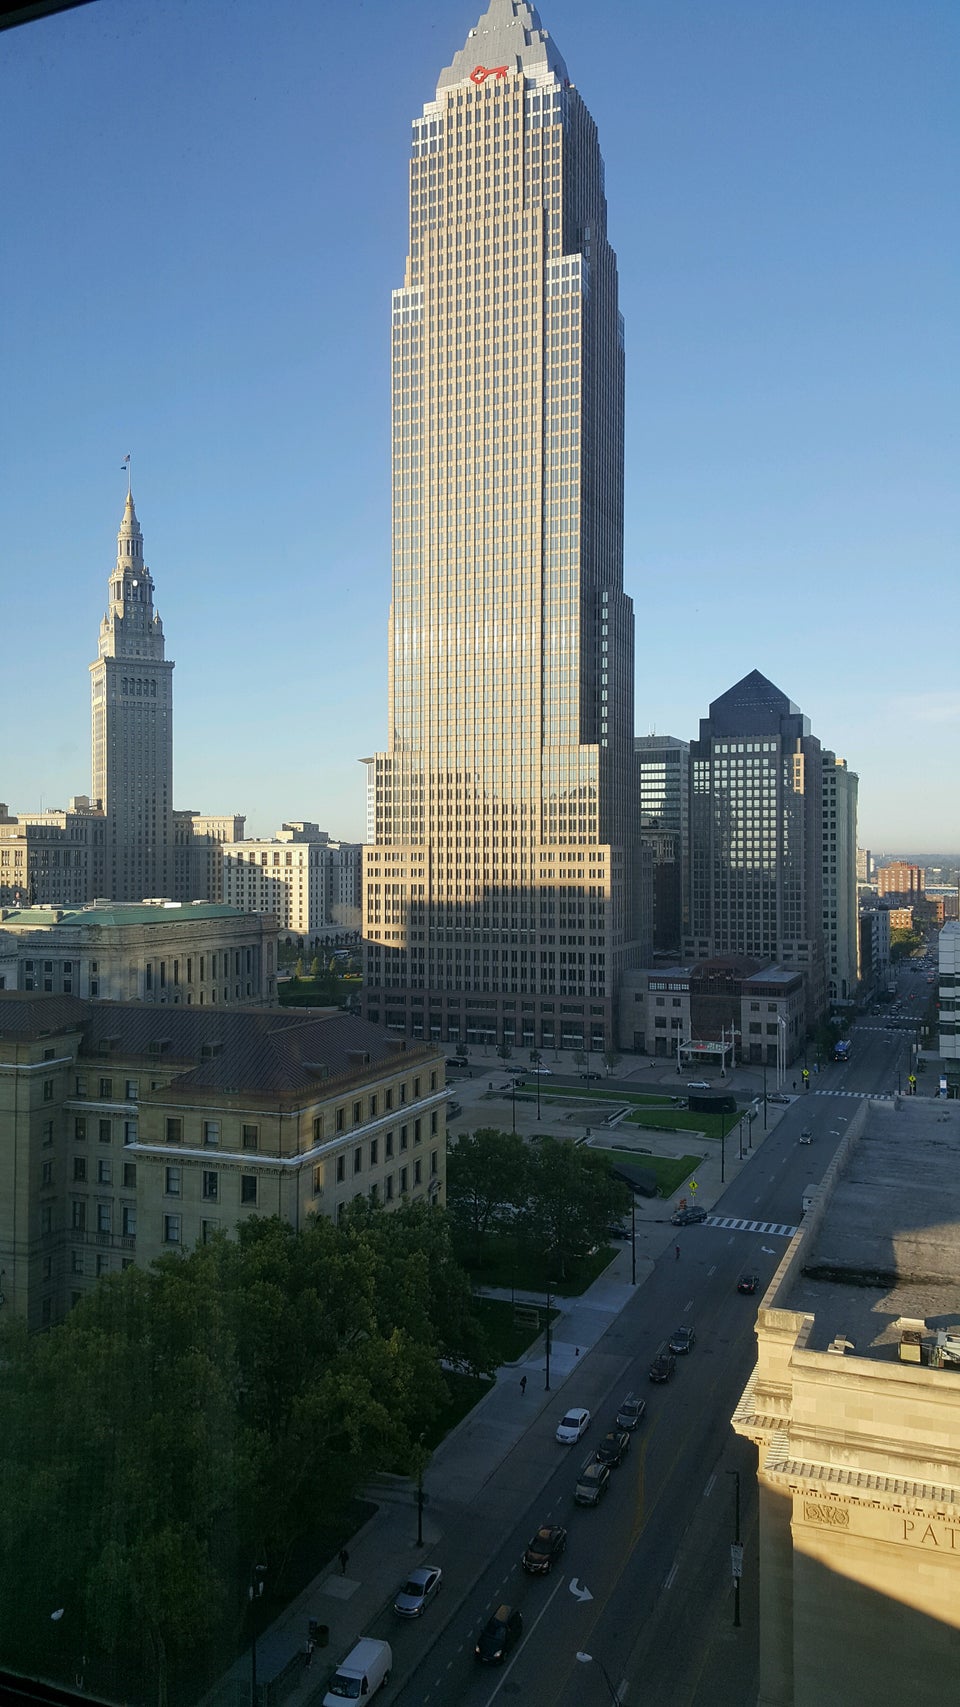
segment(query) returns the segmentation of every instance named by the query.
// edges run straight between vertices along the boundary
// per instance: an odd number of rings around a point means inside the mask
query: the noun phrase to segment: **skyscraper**
[[[689,793],[690,743],[671,736],[636,737],[635,744],[641,841],[651,851],[653,891],[653,947],[658,952],[678,951],[688,922]]]
[[[732,953],[782,964],[805,972],[808,991],[807,1021],[817,1020],[823,1008],[824,964],[822,918],[822,748],[797,706],[761,673],[754,670],[710,705],[708,718],[701,719],[699,740],[691,744],[691,879],[689,952],[700,958]]]
[[[162,623],[153,606],[153,580],[143,561],[143,538],[129,489],[118,537],[117,563],[110,580],[108,609],[101,622],[97,662],[91,663],[92,736],[92,793],[105,812],[104,883],[109,899],[124,901],[171,894],[172,865],[172,661],[165,660]]]
[[[552,41],[527,0],[493,0],[412,127],[409,249],[403,286],[393,296],[393,580],[390,632],[388,749],[370,761],[375,834],[365,858],[366,1012],[394,1028],[446,1040],[597,1047],[612,1041],[615,992],[638,937],[633,756],[633,613],[622,586],[624,354],[615,258],[607,239],[603,171],[595,127]]]

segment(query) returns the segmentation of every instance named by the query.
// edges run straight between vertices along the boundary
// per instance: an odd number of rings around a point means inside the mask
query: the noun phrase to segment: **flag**
[[[124,458],[122,462],[121,467],[123,469],[129,466],[131,459],[130,452]]]

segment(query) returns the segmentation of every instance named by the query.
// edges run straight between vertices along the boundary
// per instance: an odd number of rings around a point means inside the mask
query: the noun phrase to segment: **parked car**
[[[522,1557],[522,1568],[530,1574],[548,1574],[554,1564],[558,1562],[565,1548],[567,1539],[567,1530],[560,1526],[544,1526],[539,1529],[531,1540]]]
[[[616,1417],[616,1427],[622,1429],[635,1430],[643,1419],[646,1409],[646,1400],[642,1397],[629,1392],[622,1403]]]
[[[673,1376],[676,1365],[676,1357],[671,1351],[663,1351],[655,1358],[649,1369],[649,1380],[654,1383],[663,1383],[667,1381]]]
[[[631,1237],[631,1227],[620,1224],[610,1224],[604,1229],[606,1237],[621,1240],[629,1240]]]
[[[587,1462],[581,1469],[574,1491],[575,1502],[582,1505],[596,1506],[608,1488],[610,1476],[609,1466],[595,1459]]]
[[[681,1326],[674,1333],[668,1342],[670,1351],[677,1355],[685,1355],[691,1351],[695,1343],[696,1337],[695,1330],[690,1326]]]
[[[591,1081],[592,1080],[599,1080],[601,1077],[601,1073],[594,1071],[581,1071],[578,1076],[583,1080]]]
[[[770,1093],[766,1100],[770,1103],[788,1105],[792,1099],[788,1096],[780,1093]]]
[[[498,1607],[481,1632],[475,1647],[476,1658],[483,1663],[501,1663],[509,1650],[520,1637],[523,1625],[522,1615],[519,1609],[503,1604]]]
[[[686,1086],[687,1090],[709,1090],[712,1088],[709,1081],[693,1081],[687,1082]]]
[[[450,1100],[447,1104],[447,1118],[450,1119],[456,1118],[461,1115],[463,1111],[462,1106],[457,1100]]]
[[[323,1697],[323,1707],[340,1707],[343,1699],[357,1700],[372,1696],[388,1683],[392,1666],[392,1649],[386,1641],[367,1637],[359,1640],[344,1660],[339,1663]]]
[[[590,1423],[590,1410],[583,1408],[572,1408],[567,1411],[557,1428],[556,1433],[556,1440],[563,1444],[575,1444],[583,1435]]]
[[[624,1429],[618,1428],[607,1433],[598,1444],[595,1451],[596,1460],[613,1468],[619,1466],[629,1450],[631,1442],[630,1433]]]
[[[406,1618],[413,1618],[421,1616],[430,1602],[439,1592],[441,1585],[441,1568],[429,1565],[412,1571],[395,1599],[394,1610],[397,1615]]]
[[[671,1218],[672,1224],[676,1226],[683,1226],[704,1222],[707,1218],[707,1211],[699,1207],[685,1207],[676,1211]]]
[[[759,1275],[755,1273],[751,1272],[742,1274],[737,1283],[737,1289],[739,1293],[746,1294],[753,1294],[757,1291],[759,1283]]]

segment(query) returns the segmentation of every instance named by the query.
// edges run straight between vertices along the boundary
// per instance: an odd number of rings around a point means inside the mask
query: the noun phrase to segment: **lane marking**
[[[690,1299],[684,1307],[684,1313],[688,1313],[692,1309],[693,1305],[693,1299]]]
[[[704,1488],[703,1493],[703,1498],[709,1498],[717,1479],[716,1471],[709,1478]]]
[[[708,1273],[708,1278],[713,1276],[715,1274],[717,1265],[714,1265],[709,1268]]]
[[[670,1589],[678,1573],[678,1562],[675,1561],[663,1584],[663,1590],[666,1591]]]

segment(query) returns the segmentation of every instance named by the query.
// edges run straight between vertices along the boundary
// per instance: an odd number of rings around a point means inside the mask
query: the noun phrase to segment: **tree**
[[[586,1147],[575,1145],[567,1139],[544,1138],[529,1157],[526,1201],[517,1221],[527,1239],[539,1247],[556,1269],[559,1279],[566,1276],[568,1264],[603,1241],[606,1226],[624,1213],[629,1203],[629,1188],[613,1178],[608,1161]]]
[[[574,1051],[574,1060],[577,1067],[582,1069],[586,1064],[586,1055],[582,1048],[579,1048]]]
[[[471,1135],[463,1134],[448,1151],[446,1191],[448,1213],[456,1228],[471,1240],[475,1263],[481,1260],[483,1241],[489,1232],[510,1228],[526,1195],[530,1153],[520,1136],[495,1129],[479,1129]]]
[[[510,1044],[505,1041],[497,1047],[497,1054],[501,1059],[508,1060],[512,1055],[512,1048]]]
[[[295,964],[294,977],[298,980],[302,979],[303,975],[303,963],[302,958],[298,956]]]
[[[310,966],[310,978],[317,979],[320,975],[320,968],[318,955],[314,954]]]
[[[615,1047],[611,1046],[604,1051],[604,1060],[608,1073],[612,1072],[622,1057],[619,1051]]]

